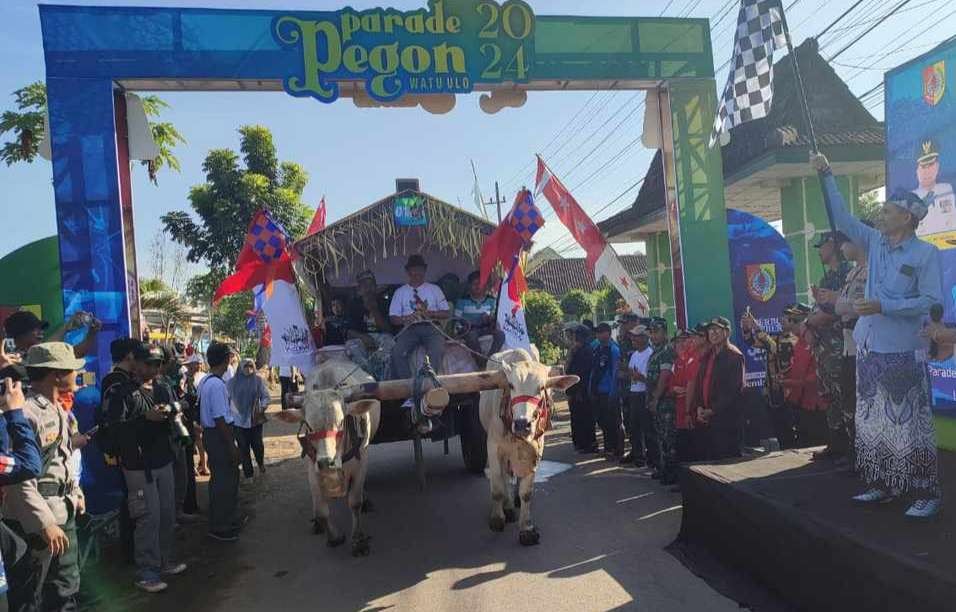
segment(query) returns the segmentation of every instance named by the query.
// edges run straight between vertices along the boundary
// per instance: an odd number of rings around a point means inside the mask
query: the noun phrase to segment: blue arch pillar
[[[118,168],[112,80],[103,78],[68,78],[54,77],[47,80],[48,101],[52,142],[53,183],[59,244],[64,311],[65,318],[80,310],[92,312],[103,324],[94,354],[89,356],[87,368],[102,377],[110,367],[109,345],[112,340],[130,332]]]

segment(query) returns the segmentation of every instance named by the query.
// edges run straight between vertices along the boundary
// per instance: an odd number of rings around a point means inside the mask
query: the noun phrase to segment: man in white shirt
[[[203,428],[203,436],[211,473],[209,485],[209,537],[221,541],[238,541],[239,524],[237,500],[238,496],[238,467],[239,453],[235,441],[233,430],[235,414],[232,409],[223,375],[227,371],[233,352],[227,345],[214,341],[208,347],[206,356],[210,371],[200,384],[198,390],[200,410],[200,421]]]
[[[392,354],[392,372],[396,379],[406,379],[411,377],[409,361],[410,356],[418,346],[424,346],[435,371],[441,373],[443,364],[444,346],[444,338],[430,321],[449,319],[450,313],[449,305],[441,289],[436,285],[425,282],[427,265],[422,255],[416,254],[410,257],[405,267],[410,282],[396,290],[391,300],[389,311],[390,321],[395,328],[405,327],[397,335]]]
[[[628,365],[628,369],[632,380],[630,388],[630,411],[631,451],[622,461],[626,463],[634,462],[638,466],[644,465],[648,446],[645,442],[645,438],[654,434],[650,430],[653,426],[651,415],[646,406],[646,379],[649,360],[653,352],[645,325],[639,325],[629,331],[635,349],[632,353]]]

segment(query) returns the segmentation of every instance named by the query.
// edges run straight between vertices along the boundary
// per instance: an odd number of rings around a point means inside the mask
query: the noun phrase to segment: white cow
[[[519,494],[521,502],[519,529],[519,541],[526,546],[537,544],[541,538],[531,519],[531,503],[536,469],[542,457],[544,448],[544,434],[550,423],[552,406],[550,389],[564,390],[579,381],[579,376],[570,375],[549,377],[550,368],[537,361],[525,350],[517,349],[497,353],[489,362],[487,370],[501,369],[506,375],[509,388],[482,392],[480,400],[480,419],[487,433],[488,476],[490,480],[492,504],[489,525],[493,531],[502,532],[506,522],[512,522],[516,519],[513,497],[507,487],[512,473],[519,479]]]
[[[368,452],[370,440],[375,436],[380,422],[381,406],[378,400],[361,400],[345,404],[343,387],[374,382],[374,378],[350,362],[334,359],[319,366],[307,377],[303,408],[283,411],[279,416],[282,420],[293,423],[303,423],[300,437],[303,447],[313,502],[314,533],[326,532],[328,547],[340,546],[345,539],[330,521],[329,500],[347,495],[352,517],[352,555],[357,556],[369,555],[369,539],[362,527],[362,512],[365,499],[364,488],[368,465]]]

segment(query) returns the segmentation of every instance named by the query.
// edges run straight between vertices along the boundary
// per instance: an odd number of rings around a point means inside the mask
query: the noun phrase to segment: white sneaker
[[[882,489],[878,488],[873,488],[865,492],[852,498],[854,502],[867,504],[878,503],[887,503],[893,500],[894,496]]]
[[[937,498],[935,499],[924,499],[916,500],[905,513],[905,517],[917,519],[928,519],[933,517],[939,512],[941,505],[941,500]]]
[[[136,587],[148,593],[159,593],[167,589],[168,585],[164,582],[158,579],[143,579],[135,582]]]
[[[184,563],[171,563],[162,569],[162,574],[174,576],[179,575],[186,571],[188,565]]]

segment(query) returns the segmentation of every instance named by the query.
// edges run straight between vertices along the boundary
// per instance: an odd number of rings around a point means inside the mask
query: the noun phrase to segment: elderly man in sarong
[[[940,507],[937,452],[925,355],[926,344],[920,333],[923,322],[931,307],[942,302],[942,278],[939,254],[936,247],[916,237],[915,230],[928,213],[926,203],[913,193],[900,191],[889,197],[882,210],[883,222],[880,230],[869,227],[850,213],[824,156],[815,153],[810,161],[820,176],[825,200],[836,227],[867,253],[868,271],[864,298],[854,303],[858,318],[853,336],[857,346],[856,464],[869,489],[853,499],[857,502],[867,504],[881,503],[905,495],[914,501],[905,513],[910,518],[925,519],[935,516]]]

